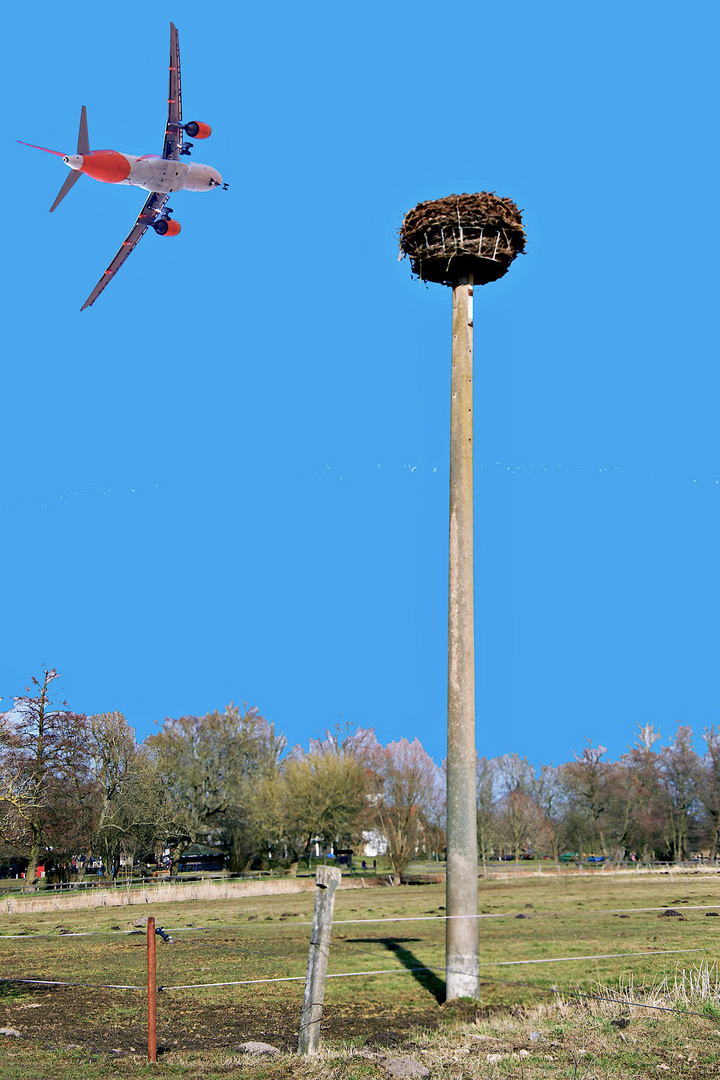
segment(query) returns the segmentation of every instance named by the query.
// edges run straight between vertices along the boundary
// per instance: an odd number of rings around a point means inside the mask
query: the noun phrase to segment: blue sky
[[[338,722],[375,727],[381,740],[417,735],[439,761],[445,754],[450,289],[412,281],[407,262],[397,264],[397,234],[404,213],[419,201],[462,191],[493,190],[523,207],[529,247],[504,280],[475,291],[477,743],[488,756],[515,750],[538,762],[565,759],[590,736],[620,754],[640,723],[653,722],[668,736],[681,721],[697,730],[718,720],[720,466],[717,433],[715,44],[719,20],[715,4],[478,4],[456,9],[433,3],[199,6],[178,0],[144,9],[77,3],[56,11],[6,13],[5,114],[5,359],[2,376],[2,652],[0,688],[5,708],[44,662],[63,671],[62,692],[77,711],[122,710],[143,738],[161,718],[247,700],[296,743]],[[182,234],[171,241],[149,234],[91,310],[78,310],[140,211],[142,193],[82,179],[52,216],[47,212],[67,173],[59,160],[15,144],[14,139],[74,151],[81,104],[87,105],[91,146],[145,154],[162,148],[170,19],[180,31],[185,118],[211,122],[213,138],[195,146],[194,158],[219,167],[231,191],[172,197]]]

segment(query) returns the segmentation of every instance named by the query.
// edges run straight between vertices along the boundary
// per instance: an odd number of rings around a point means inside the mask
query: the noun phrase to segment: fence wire
[[[195,955],[205,949],[231,955],[240,962],[247,957],[256,966],[259,961],[290,967],[306,962],[308,938],[296,932],[312,925],[312,920],[278,919],[271,929],[264,921],[217,925],[167,928],[166,933],[181,935],[168,955],[163,947],[161,954],[164,958],[174,956],[177,945],[190,947]],[[717,1024],[718,1018],[701,1012],[631,1000],[626,997],[527,982],[505,980],[491,973],[490,969],[511,966],[600,962],[635,957],[709,953],[710,949],[689,947],[574,956],[535,957],[481,962],[481,985],[495,984],[526,989],[572,1000],[595,1000],[625,1007],[634,1007],[697,1017]],[[502,919],[517,917],[514,912],[484,913],[471,916],[450,916],[442,914],[335,919],[332,927],[377,926],[410,923],[430,923],[440,927],[455,918]],[[305,973],[191,983],[170,983],[157,988],[166,993],[305,982]],[[93,981],[2,977],[0,984],[116,991],[146,991],[146,984],[114,984]],[[390,969],[328,972],[327,979],[344,980],[393,976],[448,973],[445,966],[410,962]],[[120,930],[0,935],[0,942],[84,938],[145,937],[145,926]],[[362,942],[366,948],[337,936],[332,941],[332,953],[362,957],[377,956],[377,946],[395,951],[402,948],[403,941],[380,937]],[[589,916],[660,912],[671,910],[665,906],[585,910],[581,912],[570,906],[552,911],[533,911],[532,918],[557,917],[565,914]],[[248,936],[243,943],[222,942],[186,937],[189,933],[214,935],[219,933]],[[257,948],[256,932],[272,930],[274,937],[268,948]],[[683,911],[715,911],[719,906],[706,904],[690,905],[677,902]]]
[[[568,988],[548,987],[538,983],[504,980],[497,977],[483,975],[479,985],[495,984],[532,989],[539,992],[574,1000],[594,1000],[626,1007],[634,1007],[700,1018],[715,1024],[720,1023],[720,1017],[686,1009],[681,1009],[638,1001],[625,997],[615,997]],[[1,978],[0,984],[26,984],[44,986],[62,986],[92,989],[108,989],[146,991],[148,986],[33,979],[13,979]],[[302,975],[276,978],[182,985],[158,985],[157,992],[212,988],[216,988],[304,981],[306,977]],[[326,978],[350,978],[360,976],[398,975],[422,972],[435,972],[452,973],[448,968],[430,965],[419,965],[413,968],[391,969],[357,972],[328,973]],[[571,958],[566,959],[607,959],[633,955],[648,955],[644,953],[623,953],[593,957]],[[688,950],[657,950],[654,954],[689,952],[708,952],[707,948]],[[518,964],[538,962],[533,960],[509,962]],[[556,959],[543,962],[560,962]]]

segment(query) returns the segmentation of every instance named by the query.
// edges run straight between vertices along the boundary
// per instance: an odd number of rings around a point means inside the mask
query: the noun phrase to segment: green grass
[[[158,982],[164,986],[300,976],[297,982],[162,992],[158,998],[159,1043],[166,1050],[156,1068],[144,1064],[145,1000],[143,992],[26,986],[16,982],[0,984],[0,1025],[18,1028],[24,1038],[1,1037],[0,1078],[73,1077],[158,1075],[213,1077],[246,1072],[254,1077],[323,1076],[344,1078],[381,1076],[378,1041],[432,1065],[434,1076],[627,1078],[650,1075],[720,1077],[720,999],[712,966],[720,946],[720,921],[690,907],[717,901],[717,879],[696,875],[677,877],[591,876],[480,882],[480,912],[508,917],[480,919],[481,1005],[442,1006],[445,922],[441,920],[349,923],[343,921],[445,914],[443,885],[338,891],[328,973],[388,970],[397,973],[327,980],[325,1053],[311,1066],[292,1055],[248,1063],[234,1048],[249,1038],[293,1049],[303,990],[313,895],[297,894],[126,908],[91,909],[4,916],[0,946],[2,977],[145,985],[145,934],[62,937],[59,930],[103,932],[126,928],[142,914],[153,914],[160,925],[186,928],[171,946],[157,941]],[[604,959],[500,967],[500,961],[597,955]],[[669,907],[685,911],[684,919],[661,917],[659,911],[628,911],[626,919],[607,909]],[[630,1004],[634,1000],[661,1003],[686,1013],[656,1013]],[[606,1003],[581,994],[623,997],[625,1002]],[[655,955],[673,949],[698,949],[702,952]],[[625,1028],[612,1024],[626,1015],[631,1021]]]

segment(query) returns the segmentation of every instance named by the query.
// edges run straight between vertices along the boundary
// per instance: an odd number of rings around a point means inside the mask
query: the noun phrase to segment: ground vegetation
[[[631,1080],[653,1076],[720,1077],[720,997],[714,947],[717,877],[689,871],[673,877],[669,871],[645,877],[633,873],[531,876],[519,874],[480,883],[482,974],[480,1002],[444,1003],[444,889],[441,885],[338,890],[328,973],[356,973],[327,981],[321,1052],[313,1061],[297,1059],[295,1051],[309,941],[313,894],[262,896],[146,908],[173,934],[174,944],[158,943],[158,1021],[159,1064],[151,1070],[145,1063],[145,929],[110,909],[83,910],[7,916],[0,935],[0,953],[7,976],[0,986],[0,1027],[18,1032],[1,1038],[0,1080],[24,1077],[177,1076],[386,1080],[389,1060],[410,1059],[430,1068],[432,1076],[490,1080],[570,1080]],[[281,1052],[268,1059],[248,1059],[238,1047],[250,1040],[272,1044]],[[264,979],[293,980],[175,990],[173,986]],[[73,986],[23,983],[23,978],[64,980]],[[139,990],[114,990],[109,983],[137,986]]]

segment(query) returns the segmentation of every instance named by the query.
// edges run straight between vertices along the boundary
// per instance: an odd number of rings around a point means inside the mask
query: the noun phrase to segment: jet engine
[[[152,223],[152,227],[159,236],[176,236],[181,230],[181,226],[179,222],[174,219],[163,217]]]
[[[207,139],[211,134],[212,130],[210,125],[203,122],[192,121],[184,124],[184,131],[190,138]]]

